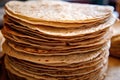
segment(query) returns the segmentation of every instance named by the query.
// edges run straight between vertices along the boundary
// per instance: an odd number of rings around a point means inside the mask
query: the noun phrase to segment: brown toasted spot
[[[71,45],[67,42],[66,41],[66,46],[70,46]]]
[[[45,60],[47,62],[50,60]]]
[[[39,58],[38,61],[41,61]]]

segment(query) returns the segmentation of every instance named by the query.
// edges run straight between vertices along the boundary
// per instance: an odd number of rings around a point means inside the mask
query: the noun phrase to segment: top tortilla
[[[45,1],[41,0],[39,1],[28,1],[24,2],[16,1],[12,1],[8,2],[5,6],[6,10],[6,13],[9,14],[19,17],[19,18],[34,22],[42,22],[40,21],[47,22],[52,22],[69,23],[86,23],[103,20],[103,19],[108,18],[111,14],[113,10],[113,7],[107,6],[102,6],[86,4],[71,3],[67,2],[59,1]]]

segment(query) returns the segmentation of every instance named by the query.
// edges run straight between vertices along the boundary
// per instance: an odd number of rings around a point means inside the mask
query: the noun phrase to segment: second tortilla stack
[[[3,45],[3,50],[6,55],[5,60],[6,69],[7,69],[9,76],[11,80],[100,80],[104,78],[107,68],[108,56],[109,54],[110,40],[112,32],[110,28],[110,27],[113,23],[114,25],[115,19],[112,15],[113,8],[109,6],[102,6],[83,4],[71,3],[60,1],[29,1],[25,2],[15,1],[9,1],[5,6],[5,10],[6,14],[4,16],[4,27],[2,30],[2,32],[6,40]]]

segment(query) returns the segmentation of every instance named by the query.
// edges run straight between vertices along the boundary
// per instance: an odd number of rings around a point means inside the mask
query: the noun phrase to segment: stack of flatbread
[[[2,30],[2,32],[6,40],[3,45],[3,50],[6,55],[5,58],[5,63],[8,74],[11,80],[100,80],[104,78],[107,68],[108,56],[109,54],[110,40],[112,33],[110,26],[114,23],[116,19],[112,16],[112,14],[113,8],[109,6],[101,6],[85,4],[72,3],[60,1],[48,1],[44,0],[42,1],[29,1],[25,2],[15,1],[8,2],[5,6],[5,10],[6,14],[4,16],[4,27]]]
[[[120,21],[119,20],[117,21],[116,22],[113,26],[112,29],[113,27],[113,36],[111,40],[112,41],[111,44],[110,53],[111,55],[116,57],[120,57]]]

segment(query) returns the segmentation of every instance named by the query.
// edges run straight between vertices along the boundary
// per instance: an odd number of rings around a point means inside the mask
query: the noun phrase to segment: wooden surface
[[[120,80],[120,58],[109,57],[109,63],[108,72],[106,77],[105,80]]]

